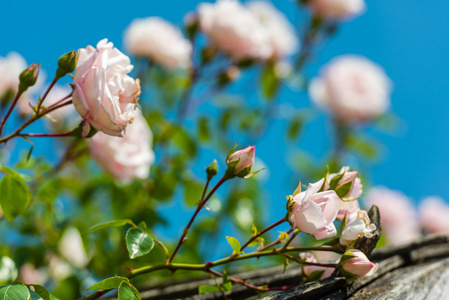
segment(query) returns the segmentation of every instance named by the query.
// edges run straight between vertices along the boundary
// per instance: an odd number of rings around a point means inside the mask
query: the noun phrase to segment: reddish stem
[[[0,127],[0,138],[3,130],[3,128],[6,122],[13,110],[15,106],[18,101],[18,100],[22,94],[23,93],[18,93],[14,99],[5,117],[4,119],[3,117]]]
[[[56,137],[71,136],[72,132],[70,130],[69,132],[55,133],[29,133],[17,134],[17,136],[37,137]]]
[[[243,251],[244,247],[245,248],[252,242],[260,236],[266,232],[279,225],[285,222],[286,221],[285,218],[282,218],[271,225],[262,230],[254,236],[249,239],[241,248],[240,251]]]

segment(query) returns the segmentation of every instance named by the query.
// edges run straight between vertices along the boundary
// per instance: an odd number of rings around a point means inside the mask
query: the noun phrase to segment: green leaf
[[[195,156],[197,151],[197,147],[195,142],[189,134],[189,133],[182,128],[178,126],[174,126],[170,129],[175,132],[173,132],[173,134],[172,139],[182,152],[186,153],[188,156],[193,157]]]
[[[268,99],[271,100],[273,99],[279,87],[279,80],[275,72],[274,64],[270,64],[265,67],[265,68],[262,74],[261,80],[262,88],[263,95]]]
[[[241,247],[241,245],[240,243],[236,238],[232,237],[226,236],[228,242],[234,251],[235,253],[239,254],[244,253],[240,251]]]
[[[29,176],[22,174],[19,173],[13,169],[10,168],[3,165],[1,171],[19,179],[23,181],[30,181],[30,180]]]
[[[78,127],[73,130],[72,129],[71,136],[72,136],[80,138],[83,138],[82,136],[83,129],[84,123],[84,121],[83,120]],[[98,131],[97,129],[96,129],[92,126],[90,126],[90,130],[86,137],[83,137],[86,138],[90,138],[95,135]]]
[[[332,179],[329,184],[329,190],[335,190],[340,180],[344,175],[345,172],[343,172],[343,173],[335,175]]]
[[[296,118],[292,120],[292,121],[289,125],[287,131],[287,137],[289,140],[293,140],[296,139],[301,131],[302,127],[303,127],[302,120],[296,117]]]
[[[193,206],[199,202],[203,191],[203,185],[202,185],[195,181],[190,179],[188,179],[184,181],[184,199],[186,204],[190,206]]]
[[[257,235],[258,231],[256,226],[253,221],[252,226],[252,230],[251,228],[252,232],[252,235],[253,237]]]
[[[123,281],[129,282],[128,278],[119,276],[115,276],[115,277],[108,278],[93,285],[88,288],[88,290],[104,290],[113,289],[119,287]]]
[[[125,239],[128,252],[131,259],[142,256],[148,253],[152,250],[154,246],[154,242],[152,238],[147,234],[146,234],[144,230],[140,228],[132,227],[127,231]]]
[[[318,270],[320,271],[315,271],[310,274],[307,279],[309,280],[307,281],[314,281],[319,280],[325,271],[326,270]]]
[[[0,184],[0,196],[1,194],[0,202],[1,208],[2,206],[3,213],[8,221],[11,222],[18,216],[24,213],[30,203],[31,199],[31,194],[27,185],[22,181],[16,177],[10,175],[6,175],[1,179]]]
[[[49,292],[44,286],[35,284],[30,285],[34,287],[34,288],[35,293],[39,296],[41,297],[35,299],[52,300],[51,294]],[[34,299],[33,294],[31,298]]]
[[[232,283],[227,273],[225,271],[224,274],[222,286],[224,291],[231,291],[232,287]]]
[[[128,282],[124,281],[122,281],[119,287],[118,292],[118,300],[141,300],[139,292],[135,288],[133,289]]]
[[[21,284],[13,284],[15,285],[10,285],[4,286],[0,288],[0,299],[5,299],[16,300],[14,299],[21,300],[30,300],[31,298],[30,292],[28,288],[25,286]]]
[[[100,230],[112,227],[119,227],[123,226],[127,224],[131,224],[133,223],[132,220],[128,219],[124,219],[120,220],[116,220],[103,222],[95,225],[89,228],[87,232],[91,232]]]
[[[198,122],[198,136],[201,142],[202,141],[209,141],[211,137],[211,135],[209,121],[210,120],[205,117],[201,117]]]
[[[216,286],[206,285],[202,285],[204,286],[199,286],[198,289],[199,294],[204,294],[218,292],[220,291],[218,287]]]

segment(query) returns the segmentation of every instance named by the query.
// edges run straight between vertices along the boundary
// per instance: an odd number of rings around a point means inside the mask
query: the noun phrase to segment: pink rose
[[[124,36],[124,43],[127,50],[132,54],[136,56],[146,57],[163,66],[170,68],[188,68],[191,64],[191,58],[192,46],[189,40],[185,39],[180,31],[167,21],[158,17],[150,17],[143,19],[135,19],[126,30]]]
[[[206,34],[210,41],[211,46],[226,53],[234,60],[253,59],[268,59],[272,54],[272,50],[268,33],[253,13],[236,0],[219,0],[215,3],[203,3],[198,6],[198,14],[200,29]]]
[[[308,0],[307,5],[312,9],[313,13],[322,17],[332,19],[342,19],[347,18],[354,17],[363,13],[365,9],[365,4],[364,0]]]
[[[47,274],[36,269],[33,265],[29,263],[26,263],[20,267],[19,272],[19,280],[23,282],[25,284],[37,284],[41,285],[44,284],[47,278]]]
[[[321,77],[312,80],[309,91],[312,100],[319,105],[331,111],[336,118],[343,122],[363,122],[374,118],[384,113],[388,108],[390,104],[390,100],[391,86],[390,81],[381,67],[363,57],[346,55],[339,57],[333,60],[321,70]]]
[[[340,238],[340,244],[343,246],[348,246],[354,241],[361,237],[371,238],[373,237],[373,233],[376,229],[376,225],[372,224],[365,210],[358,210],[356,218],[347,223],[342,232]]]
[[[324,178],[313,184],[309,184],[308,188],[305,191],[290,197],[290,202],[289,206],[291,209],[289,217],[289,221],[292,226],[304,232],[314,236],[318,240],[335,236],[337,233],[334,223],[339,209],[339,202],[337,194],[333,191],[329,191],[319,192],[324,183]]]
[[[134,119],[136,106],[140,92],[139,79],[135,80],[127,75],[133,68],[128,57],[114,47],[112,43],[108,43],[107,39],[103,39],[97,45],[97,50],[90,45],[85,49],[80,49],[78,58],[77,67],[74,74],[74,84],[73,103],[77,111],[85,121],[85,126],[82,134],[87,135],[90,129],[90,125],[96,129],[113,136],[123,136],[127,125],[131,123]]]
[[[230,155],[227,159],[227,163],[229,167],[234,169],[231,170],[234,176],[240,177],[244,177],[248,175],[251,171],[255,158],[255,146],[250,146],[242,150],[236,151]],[[237,162],[235,166],[233,166],[232,162]]]
[[[374,187],[369,192],[365,198],[365,202],[367,206],[377,205],[379,209],[382,229],[385,231],[387,239],[390,244],[402,244],[414,241],[416,239],[420,236],[420,230],[417,218],[416,212],[409,198],[401,192],[388,189],[384,187]]]
[[[320,280],[331,276],[335,269],[336,268],[325,267],[310,265],[303,265],[303,270],[306,276],[310,276],[313,272],[320,271],[324,271],[320,278],[319,277]],[[303,252],[299,254],[299,255],[302,260],[305,260],[306,263],[318,263],[318,262],[314,255],[310,253],[304,252]]]
[[[150,166],[154,161],[154,153],[152,149],[152,133],[145,119],[140,112],[137,112],[135,121],[127,127],[126,135],[123,138],[111,136],[99,132],[88,140],[90,152],[92,156],[106,172],[110,173],[115,178],[124,183],[129,183],[133,178],[143,179],[148,177]]]
[[[346,272],[350,275],[354,275],[358,277],[366,277],[371,276],[377,271],[378,267],[378,263],[373,263],[368,259],[364,253],[359,250],[355,249],[351,249],[346,251],[342,258],[342,261],[340,262],[343,273]],[[346,259],[345,258],[346,255],[353,256],[352,258]]]
[[[14,98],[14,97],[18,91],[19,81],[19,76],[27,67],[26,61],[24,59],[20,54],[14,52],[10,52],[6,57],[0,57],[0,103],[4,97],[8,97],[10,99]]]
[[[337,219],[341,221],[346,216],[346,220],[349,221],[355,218],[360,208],[357,199],[362,195],[363,191],[363,186],[361,182],[360,178],[358,178],[358,172],[354,171],[350,171],[350,167],[346,166],[336,173],[327,174],[325,183],[324,190],[328,190],[329,188],[333,188],[339,196],[339,211],[337,215]]]
[[[449,205],[441,198],[436,196],[432,196],[424,199],[420,205],[419,210],[421,226],[423,230],[429,233],[443,233],[449,231]]]
[[[297,38],[295,29],[283,13],[276,9],[270,2],[262,1],[253,1],[248,3],[248,8],[255,16],[266,31],[268,35],[268,41],[272,49],[272,56],[279,58],[294,54],[298,47],[299,42]]]

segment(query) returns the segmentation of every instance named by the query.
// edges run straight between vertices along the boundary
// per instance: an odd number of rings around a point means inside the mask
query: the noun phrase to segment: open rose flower
[[[254,14],[266,31],[268,35],[268,40],[272,50],[272,56],[276,58],[281,58],[293,54],[297,49],[299,44],[294,27],[293,27],[284,14],[279,11],[271,4],[265,1],[253,1],[248,3],[248,9]]]
[[[144,117],[138,111],[134,122],[128,126],[125,136],[123,138],[111,136],[99,132],[88,140],[90,152],[92,156],[106,172],[110,173],[116,179],[124,183],[129,183],[133,178],[143,179],[147,178],[149,174],[150,166],[154,161],[154,153],[152,149],[152,133]]]
[[[442,198],[435,196],[431,196],[424,199],[421,204],[419,208],[420,220],[421,226],[425,232],[430,233],[440,233],[449,232],[449,206]]]
[[[354,171],[350,171],[350,167],[345,166],[337,173],[332,173],[327,175],[324,190],[331,188],[336,191],[340,201],[339,210],[337,217],[338,220],[343,220],[346,214],[346,220],[349,221],[355,218],[360,208],[357,198],[361,196],[363,192],[363,185],[361,184],[361,180],[357,176],[358,172]]]
[[[329,191],[319,192],[324,183],[324,178],[313,184],[309,184],[308,188],[304,191],[290,197],[290,201],[289,206],[291,209],[289,216],[289,221],[292,226],[299,229],[301,231],[312,235],[318,240],[335,236],[337,233],[336,226],[332,223],[335,221],[339,208],[339,200],[335,191]]]
[[[388,189],[384,187],[374,187],[369,192],[365,198],[365,204],[369,207],[376,204],[378,206],[381,218],[381,225],[389,244],[402,244],[414,241],[414,240],[420,236],[420,230],[418,222],[417,214],[410,199],[401,192]]]
[[[348,223],[346,225],[340,236],[340,244],[343,246],[347,246],[357,239],[361,237],[371,238],[374,236],[373,233],[376,229],[376,225],[371,222],[366,212],[366,211],[361,210],[357,212],[357,217]]]
[[[313,13],[324,18],[333,19],[344,19],[354,17],[363,13],[365,9],[365,4],[364,0],[308,0],[307,5],[312,9]]]
[[[114,45],[103,38],[97,45],[97,49],[91,46],[79,50],[79,55],[76,69],[74,75],[74,84],[73,103],[77,111],[85,121],[82,135],[86,136],[90,129],[90,125],[96,129],[109,135],[118,136],[124,136],[126,126],[134,120],[136,106],[140,92],[140,86],[138,78],[135,80],[127,75],[133,68],[128,57],[112,46]]]
[[[225,53],[235,60],[253,59],[262,60],[268,59],[272,54],[272,50],[268,33],[253,13],[247,8],[235,0],[218,0],[215,4],[203,3],[198,6],[198,14],[200,29],[206,34],[210,41],[212,47]]]
[[[308,277],[313,273],[318,271],[322,271],[323,272],[319,279],[321,279],[320,280],[325,278],[330,277],[335,270],[335,268],[326,267],[311,265],[304,265],[303,268],[304,274]],[[299,254],[299,255],[302,260],[305,260],[306,263],[318,263],[318,261],[313,254],[307,252],[303,252]]]
[[[127,50],[132,54],[136,56],[145,57],[149,58],[155,62],[169,68],[186,68],[190,66],[192,47],[190,41],[184,38],[181,32],[170,23],[159,17],[150,17],[143,19],[135,19],[126,30],[124,36],[124,43]]]
[[[326,109],[330,110],[339,121],[347,123],[368,121],[386,112],[389,107],[390,103],[391,84],[389,79],[381,67],[367,59],[359,56],[348,55],[336,58],[333,60],[321,70],[321,77],[312,80],[309,91],[311,97],[314,102]]]
[[[378,268],[378,264],[370,261],[369,260],[364,253],[359,250],[355,249],[351,249],[346,251],[341,260],[340,265],[340,269],[345,277],[350,277],[354,276],[361,277],[366,277],[374,275]]]

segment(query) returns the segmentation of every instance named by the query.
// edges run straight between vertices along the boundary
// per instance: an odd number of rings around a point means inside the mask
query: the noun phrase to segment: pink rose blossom
[[[268,35],[269,43],[272,49],[272,56],[279,58],[291,55],[297,50],[299,42],[297,38],[295,29],[283,13],[276,9],[270,2],[262,1],[253,1],[248,3],[249,10],[254,14],[266,31]]]
[[[123,138],[111,136],[99,132],[88,140],[90,152],[92,156],[105,171],[109,173],[115,178],[124,183],[129,183],[133,178],[143,179],[148,178],[150,166],[154,161],[154,153],[152,149],[152,133],[145,119],[140,112],[137,111],[135,121],[127,127],[126,135]]]
[[[358,210],[356,218],[347,223],[342,232],[340,238],[340,244],[343,246],[347,246],[357,239],[361,237],[371,238],[373,237],[373,233],[376,229],[376,225],[371,222],[368,216],[366,211]]]
[[[268,32],[252,12],[237,1],[235,0],[219,0],[215,3],[203,3],[198,6],[198,14],[200,29],[206,34],[209,39],[211,46],[226,53],[234,60],[255,59],[265,60],[271,56],[273,51],[270,45],[270,38]]]
[[[0,57],[0,100],[8,94],[10,95],[11,99],[15,96],[18,91],[19,81],[20,83],[19,76],[27,67],[26,61],[24,59],[20,54],[14,52],[10,52],[6,57]]]
[[[80,233],[75,227],[71,227],[66,229],[59,243],[58,248],[59,252],[67,261],[78,268],[84,268],[87,264],[89,262],[89,258],[87,256]]]
[[[32,264],[27,263],[23,265],[22,265],[19,270],[19,280],[23,282],[25,284],[36,284],[40,285],[44,284],[46,279],[48,278],[47,274],[36,269]]]
[[[339,202],[337,194],[333,191],[329,191],[319,192],[324,183],[324,178],[313,184],[309,184],[308,188],[305,191],[290,197],[291,205],[293,205],[292,209],[290,212],[289,221],[292,226],[304,232],[314,236],[318,240],[335,236],[337,231],[333,222],[335,221],[339,208]]]
[[[118,136],[124,136],[126,126],[134,120],[136,106],[140,92],[139,79],[135,80],[127,75],[133,68],[128,57],[114,47],[112,43],[107,41],[107,39],[103,39],[97,45],[97,49],[91,46],[79,50],[79,55],[76,69],[74,75],[74,84],[73,103],[77,111],[85,121],[85,126],[83,129],[83,135],[87,135],[90,129],[90,125],[96,129],[109,135]]]
[[[317,104],[331,111],[336,118],[343,122],[363,122],[374,118],[386,112],[389,107],[390,103],[391,84],[389,79],[381,67],[363,57],[347,55],[336,58],[333,60],[321,70],[321,77],[312,80],[309,91],[312,100]]]
[[[429,233],[440,233],[449,232],[449,206],[442,198],[435,196],[431,196],[424,199],[420,205],[419,210],[421,226],[423,230]]]
[[[366,277],[374,275],[378,268],[378,264],[370,261],[369,260],[364,253],[359,250],[355,249],[349,249],[343,256],[343,257],[347,254],[351,254],[356,256],[341,263],[341,268],[345,271],[353,275],[360,277]]]
[[[334,19],[344,19],[354,17],[359,15],[363,13],[365,9],[365,4],[364,0],[309,0],[308,5],[315,14],[325,18]]]
[[[375,187],[370,190],[365,199],[365,203],[369,208],[373,205],[377,205],[379,209],[382,229],[385,231],[387,239],[390,244],[402,244],[414,241],[416,239],[421,235],[416,212],[409,198],[401,192],[388,189],[384,187]]]
[[[320,280],[326,278],[330,277],[335,270],[335,268],[325,267],[310,265],[304,265],[303,268],[304,272],[306,276],[310,276],[313,272],[320,271],[324,271],[320,278],[319,277]],[[318,263],[318,262],[314,255],[310,253],[304,252],[303,252],[299,254],[299,255],[302,260],[305,260],[306,263]]]
[[[129,26],[125,32],[124,37],[124,43],[127,50],[132,54],[136,56],[146,57],[163,66],[170,68],[188,68],[191,63],[191,58],[192,46],[189,40],[184,38],[180,30],[176,29],[170,22],[158,17],[150,17],[143,19],[135,19]]]

